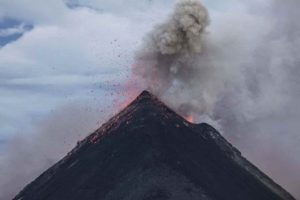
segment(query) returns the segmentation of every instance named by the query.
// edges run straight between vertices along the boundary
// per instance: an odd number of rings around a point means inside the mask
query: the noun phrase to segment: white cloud
[[[44,1],[28,0],[1,0],[0,3],[0,12],[3,16],[17,19],[30,22],[37,23],[54,23],[58,21],[62,16],[68,12],[68,11],[63,1],[59,0]]]
[[[13,35],[18,34],[23,34],[26,30],[26,28],[24,24],[23,24],[19,25],[20,26],[4,29],[0,29],[0,37],[4,37]]]
[[[101,95],[106,90],[111,90],[110,85],[123,81],[130,70],[134,51],[139,44],[144,33],[150,29],[153,23],[165,14],[164,10],[157,11],[162,14],[155,19],[151,16],[152,11],[144,12],[140,16],[123,14],[109,10],[105,12],[99,12],[95,10],[83,7],[79,7],[75,9],[69,9],[60,1],[34,2],[30,0],[14,1],[4,1],[0,1],[0,12],[7,16],[25,21],[30,21],[34,23],[34,28],[26,33],[18,40],[8,44],[0,50],[0,100],[6,109],[0,110],[0,114],[4,120],[6,125],[0,129],[0,137],[6,137],[11,134],[19,131],[17,123],[27,116],[33,116],[48,112],[52,108],[65,103],[71,99],[78,99],[95,98],[91,96],[83,95],[92,89],[99,93],[93,96]],[[102,85],[105,80],[105,86],[97,90],[95,85]],[[26,119],[24,125],[29,126]],[[11,112],[15,115],[11,118]]]
[[[17,41],[6,46],[0,51],[0,66],[2,66],[2,75],[15,73],[16,76],[28,76],[35,74],[72,73],[86,73],[90,72],[111,70],[111,68],[124,68],[132,56],[133,51],[139,43],[143,34],[149,25],[143,24],[136,24],[127,18],[116,16],[109,14],[100,14],[87,9],[80,9],[71,11],[55,25],[46,25],[38,26]]]

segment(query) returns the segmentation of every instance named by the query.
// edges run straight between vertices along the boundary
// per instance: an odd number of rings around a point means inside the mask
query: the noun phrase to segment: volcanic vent
[[[46,171],[18,194],[13,200],[168,200],[286,200],[293,200],[293,197],[241,156],[240,152],[230,144],[213,128],[207,124],[192,124],[178,115],[145,90],[141,95],[122,111],[81,142],[64,158]]]

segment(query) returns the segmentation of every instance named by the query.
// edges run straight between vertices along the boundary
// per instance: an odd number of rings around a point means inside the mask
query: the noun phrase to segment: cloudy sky
[[[0,95],[0,140],[4,140],[27,129],[31,129],[34,124],[58,106],[74,101],[94,100],[99,103],[107,103],[110,95],[118,88],[118,84],[122,83],[128,74],[132,61],[133,53],[140,43],[143,35],[153,27],[151,26],[165,18],[172,8],[174,1],[142,0],[144,1],[130,0],[125,3],[121,0],[106,1],[98,0],[72,0],[64,1],[60,0],[46,1],[24,0],[0,0],[0,7]],[[224,5],[223,1],[205,1],[208,8],[217,11],[227,9],[231,6],[240,7],[237,2]]]
[[[100,0],[73,0],[65,1],[59,0],[49,1],[21,0],[0,0],[0,7],[0,95],[0,140],[5,140],[15,134],[23,134],[24,130],[33,128],[35,123],[57,107],[75,101],[93,100],[98,103],[107,103],[111,97],[127,77],[132,63],[133,53],[140,43],[144,34],[151,29],[152,25],[164,19],[172,8],[174,0],[165,1],[151,0],[138,1],[134,0],[126,1],[126,7],[123,1],[114,0],[109,2]],[[208,3],[214,9],[222,8],[221,1]]]
[[[77,140],[82,138],[97,127],[117,110],[114,100],[120,98],[120,92],[126,90],[125,83],[130,75],[134,54],[141,44],[143,36],[152,29],[153,25],[162,22],[171,11],[176,1],[172,0],[50,0],[0,0],[0,200],[4,200],[13,195],[36,176],[59,159],[75,145]],[[297,21],[299,4],[296,0],[291,0],[284,4],[278,0],[229,1],[217,0],[203,0],[210,14],[211,22],[208,32],[217,48],[224,52],[215,61],[216,65],[226,66],[231,76],[240,85],[240,71],[247,74],[241,87],[247,89],[240,91],[238,86],[227,91],[233,97],[220,102],[219,113],[224,122],[215,122],[217,127],[252,161],[295,195],[300,197],[299,188],[300,177],[290,173],[285,174],[285,169],[294,172],[300,169],[300,159],[296,156],[300,153],[299,120],[299,105],[296,100],[300,95],[300,88],[298,79],[300,59],[296,55],[299,49],[300,39],[300,28]],[[18,171],[20,164],[26,173]],[[287,65],[283,70],[282,65]]]
[[[147,2],[142,5],[129,6],[127,10],[121,11],[121,4],[117,1],[108,4],[103,1],[88,2],[84,5],[79,2],[64,2],[59,0],[51,1],[6,1],[0,0],[0,43],[1,47],[0,52],[1,79],[0,88],[1,95],[0,100],[1,104],[0,117],[0,139],[4,140],[14,134],[21,134],[26,129],[30,129],[35,122],[45,116],[53,109],[63,104],[67,104],[71,101],[81,101],[94,99],[98,102],[106,103],[109,94],[115,89],[114,85],[123,81],[130,65],[133,51],[136,47],[143,33],[160,13],[155,14],[154,17],[140,10],[149,7]],[[138,13],[130,14],[130,9],[136,9]]]

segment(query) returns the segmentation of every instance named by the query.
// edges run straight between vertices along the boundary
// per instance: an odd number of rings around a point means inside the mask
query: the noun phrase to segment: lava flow
[[[186,120],[191,123],[194,123],[194,117],[191,115],[190,115],[186,117]]]

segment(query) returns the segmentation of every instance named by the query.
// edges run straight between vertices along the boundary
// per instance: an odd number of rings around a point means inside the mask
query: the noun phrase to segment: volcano
[[[65,157],[46,171],[21,191],[13,200],[294,200],[292,196],[243,157],[240,152],[222,137],[214,128],[207,124],[194,124],[190,123],[170,109],[154,96],[145,90],[128,106],[93,133],[83,140]]]

